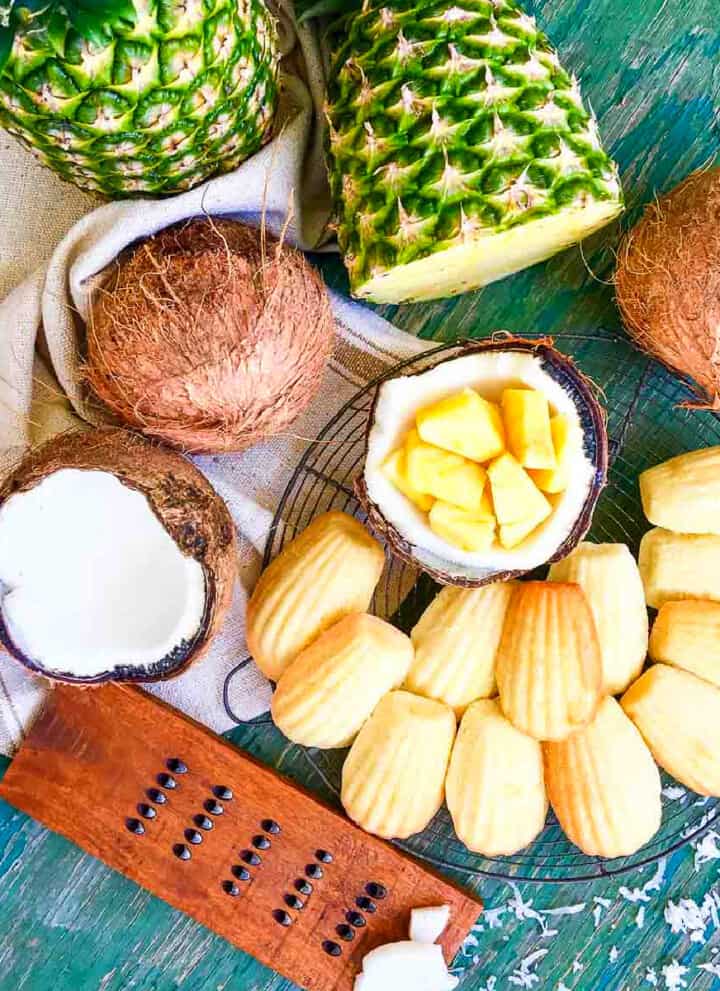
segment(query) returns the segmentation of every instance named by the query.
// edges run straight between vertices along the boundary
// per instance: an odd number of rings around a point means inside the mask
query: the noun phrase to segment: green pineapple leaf
[[[63,57],[65,48],[65,41],[67,33],[67,19],[63,12],[56,8],[49,17],[47,24],[47,37],[48,41],[56,55]]]
[[[12,48],[14,33],[13,28],[8,25],[4,25],[0,21],[0,73],[8,60]]]
[[[353,9],[359,9],[362,5],[360,0],[314,0],[296,0],[295,7],[299,22],[304,22],[312,18],[333,17],[348,13]]]

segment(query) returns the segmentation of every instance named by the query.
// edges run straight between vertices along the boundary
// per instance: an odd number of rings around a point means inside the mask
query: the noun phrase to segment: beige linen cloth
[[[275,139],[235,171],[172,199],[109,203],[77,219],[94,201],[41,172],[27,154],[2,139],[0,150],[0,283],[12,266],[50,257],[48,263],[0,302],[0,474],[7,472],[24,450],[59,431],[94,420],[78,383],[78,365],[91,281],[128,243],[168,225],[202,213],[231,216],[258,224],[264,207],[269,228],[278,232],[289,218],[288,237],[306,249],[321,243],[328,212],[320,129],[323,84],[322,61],[318,44],[308,29],[294,26],[288,2],[279,8],[283,53],[283,95]],[[426,346],[361,307],[334,295],[333,304],[337,322],[337,345],[316,400],[293,427],[293,436],[284,436],[238,455],[193,459],[228,504],[239,533],[238,579],[230,615],[207,655],[176,679],[151,687],[153,692],[220,733],[234,724],[224,704],[223,690],[227,677],[247,655],[244,624],[246,596],[257,578],[269,527],[281,496],[307,444],[345,402],[367,382],[398,361],[421,352]],[[0,753],[13,753],[49,690],[45,682],[30,675],[10,657],[0,651]],[[269,708],[270,686],[252,663],[247,665],[229,683],[229,707],[238,718],[249,719]],[[67,233],[53,251],[59,232]]]

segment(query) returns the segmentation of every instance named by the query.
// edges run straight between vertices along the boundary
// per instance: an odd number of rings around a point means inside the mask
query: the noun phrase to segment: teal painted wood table
[[[455,963],[464,991],[510,991],[515,988],[579,991],[720,988],[720,834],[710,822],[706,831],[661,860],[625,874],[578,883],[535,883],[476,877],[470,883],[484,898],[486,910]],[[0,991],[278,991],[291,985],[14,810],[0,802]],[[527,5],[550,34],[596,110],[607,145],[620,165],[629,210],[626,224],[657,191],[667,190],[691,170],[716,160],[720,133],[720,7],[717,0],[536,0]],[[671,408],[679,393],[667,374],[624,342],[610,284],[617,226],[540,266],[484,290],[451,300],[381,310],[399,326],[426,339],[450,340],[460,336],[481,337],[497,329],[555,335],[559,345],[590,339],[603,354],[614,388],[624,388],[623,413],[610,421],[617,473],[629,498],[634,498],[634,476],[655,441],[635,416],[648,393],[665,406],[663,428],[687,448],[719,428],[706,415]],[[327,780],[301,749],[290,747],[266,719],[232,732],[233,741],[334,802]],[[699,818],[694,796],[677,789],[665,795],[680,817]],[[317,259],[330,283],[342,291],[347,285],[337,258]],[[600,518],[609,518],[612,507],[600,505]],[[639,534],[630,526],[628,540],[636,544]]]

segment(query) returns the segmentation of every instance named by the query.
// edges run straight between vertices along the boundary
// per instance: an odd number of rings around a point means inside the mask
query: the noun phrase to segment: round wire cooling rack
[[[648,528],[640,503],[636,479],[640,470],[689,449],[720,443],[720,420],[713,415],[683,412],[678,407],[689,395],[685,386],[657,364],[639,354],[626,341],[602,332],[585,335],[564,335],[556,339],[556,347],[572,355],[583,372],[601,385],[602,400],[607,411],[611,461],[608,484],[601,497],[589,537],[595,541],[626,542],[635,553],[642,533]],[[444,807],[422,833],[396,845],[435,866],[470,876],[481,875],[516,881],[558,882],[581,881],[618,874],[653,863],[704,833],[720,817],[720,801],[691,794],[663,773],[663,816],[660,830],[646,846],[630,857],[607,859],[586,856],[566,839],[551,811],[542,832],[530,846],[516,854],[489,859],[469,852],[455,835],[449,814]],[[386,379],[432,367],[439,353],[461,353],[462,343],[441,345],[395,366],[356,393],[327,424],[303,455],[280,501],[265,548],[263,567],[316,516],[331,509],[345,511],[365,521],[366,517],[353,492],[353,480],[362,473],[368,417],[377,387]],[[384,572],[375,593],[371,610],[409,632],[438,589],[428,577],[388,553]],[[308,749],[304,755],[327,786],[338,795],[345,752]]]

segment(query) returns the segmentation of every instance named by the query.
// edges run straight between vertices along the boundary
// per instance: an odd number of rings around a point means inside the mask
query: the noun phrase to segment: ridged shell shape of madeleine
[[[680,533],[720,534],[720,514],[717,509],[720,502],[720,446],[713,446],[685,453],[644,471],[639,476],[640,493],[645,515],[653,525]]]
[[[548,804],[545,789],[541,745],[534,739],[520,732],[505,718],[496,700],[482,699],[470,705],[463,716],[453,750],[446,782],[446,800],[458,838],[471,850],[487,856],[509,855],[526,847],[543,830]]]
[[[309,747],[334,748],[350,744],[381,698],[403,682],[411,662],[413,650],[410,638],[383,620],[366,614],[350,614],[324,632],[292,662],[278,682],[271,706],[273,720],[281,731],[293,742]]]
[[[600,648],[591,611],[579,585],[544,582],[520,583],[513,591],[498,652],[496,674],[501,704],[504,714],[517,728],[539,740],[560,740],[590,722],[599,704],[602,688],[602,668]]]
[[[652,660],[684,669],[720,687],[720,603],[704,600],[687,600],[667,602],[660,608],[651,633],[649,645],[649,655]]]
[[[645,662],[648,644],[648,620],[643,585],[635,559],[626,545],[618,543],[596,544],[582,541],[569,556],[551,566],[548,577],[552,581],[576,583],[583,589],[594,619],[602,656],[604,692],[613,695],[622,692],[639,674]]]
[[[641,735],[614,698],[606,697],[602,702],[594,719],[590,724],[562,741],[544,743],[546,785],[551,804],[560,824],[568,838],[585,853],[591,856],[614,857],[630,855],[648,842],[661,824],[661,782],[657,766]]]
[[[248,603],[247,616],[247,640],[249,649],[260,670],[269,678],[277,680],[292,660],[322,632],[347,614],[367,610],[384,565],[384,550],[356,519],[346,514],[333,511],[318,517],[273,560],[261,576]]]
[[[622,707],[640,731],[658,764],[689,789],[703,795],[720,796],[720,689],[688,672],[662,664],[654,664],[627,691],[621,699]]]
[[[450,586],[443,588],[427,608],[410,634],[416,653],[406,681],[407,690],[447,703],[460,717],[471,701],[495,694],[495,660],[513,584],[509,583],[497,583],[473,590]]]
[[[712,534],[679,534],[660,528],[654,528],[646,533],[641,540],[638,564],[644,587],[647,605],[659,610],[665,602],[688,599],[705,599],[720,602],[720,536]]]
[[[456,721],[452,709],[442,703],[415,695],[406,691],[393,691],[383,698],[353,744],[343,769],[341,799],[348,816],[366,831],[385,838],[405,838],[423,830],[443,804],[445,779],[456,728]]]

